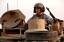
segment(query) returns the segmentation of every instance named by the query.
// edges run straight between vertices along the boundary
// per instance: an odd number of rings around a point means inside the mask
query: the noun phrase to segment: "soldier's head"
[[[36,3],[34,7],[34,13],[38,13],[37,14],[45,11],[45,9],[44,5],[40,3]]]

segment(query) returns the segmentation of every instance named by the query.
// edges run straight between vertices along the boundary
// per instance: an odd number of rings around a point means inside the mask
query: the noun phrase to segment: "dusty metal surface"
[[[47,41],[50,42],[48,41],[53,42],[55,41],[56,42],[56,41],[58,37],[58,33],[53,31],[52,32],[48,31],[44,31],[42,32],[26,32],[26,41],[29,42],[29,41],[32,42],[32,41],[39,42]]]
[[[12,11],[8,11],[3,14],[1,18],[2,26],[5,27],[9,27],[9,28],[11,27],[15,27],[17,25],[21,22],[21,25],[23,25],[22,22],[24,21],[25,17],[21,11],[17,10],[10,10]]]

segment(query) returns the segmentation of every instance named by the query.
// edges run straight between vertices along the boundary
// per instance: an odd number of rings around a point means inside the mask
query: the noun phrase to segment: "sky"
[[[8,10],[14,10],[19,9],[26,17],[25,21],[27,22],[34,14],[33,12],[33,8],[35,4],[36,3],[40,3],[44,4],[45,7],[48,7],[53,14],[56,18],[63,19],[64,21],[64,0],[0,0],[0,18],[7,10],[7,2],[8,4],[8,8],[9,6]],[[45,14],[49,15],[49,13],[46,9]]]

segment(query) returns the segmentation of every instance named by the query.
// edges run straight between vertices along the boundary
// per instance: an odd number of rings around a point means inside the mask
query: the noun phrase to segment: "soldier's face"
[[[38,15],[41,11],[41,9],[40,8],[36,8],[36,12]]]
[[[41,9],[42,8],[36,8],[36,13],[37,15],[41,15],[42,14]]]

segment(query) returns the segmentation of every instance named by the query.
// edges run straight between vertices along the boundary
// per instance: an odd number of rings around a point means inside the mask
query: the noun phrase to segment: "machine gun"
[[[63,26],[63,20],[58,19],[53,15],[49,9],[49,8],[46,7],[46,8],[49,12],[52,18],[53,18],[53,22],[52,29],[53,31],[57,31],[59,35],[60,35],[63,30],[62,30],[64,27],[63,28],[64,24]]]

